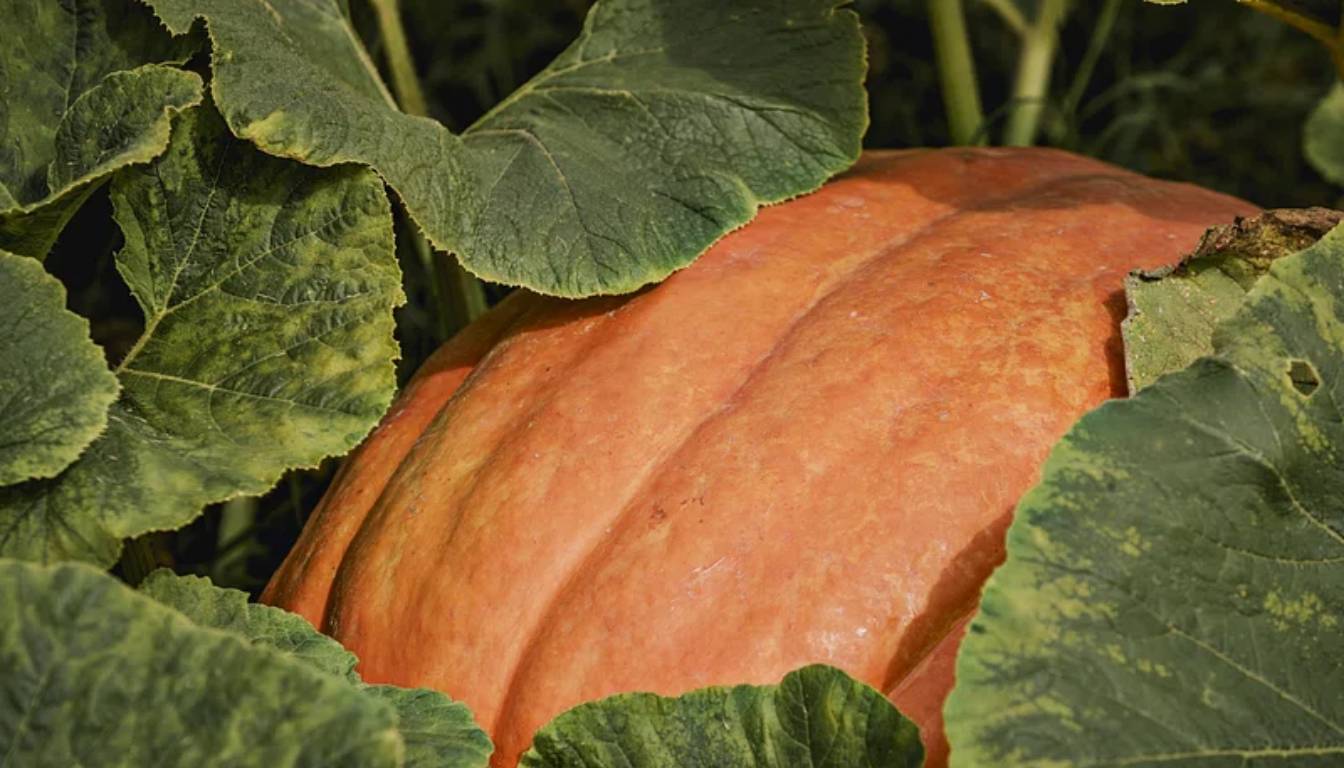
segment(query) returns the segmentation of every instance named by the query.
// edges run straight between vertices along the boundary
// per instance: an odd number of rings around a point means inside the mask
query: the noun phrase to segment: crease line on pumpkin
[[[963,190],[968,199],[949,205],[949,211],[928,221],[913,231],[904,233],[875,248],[873,253],[827,287],[820,288],[810,303],[801,309],[787,324],[772,347],[747,370],[741,382],[726,398],[686,431],[676,443],[653,462],[649,471],[632,484],[632,489],[609,525],[613,532],[628,525],[632,502],[659,476],[657,471],[685,449],[687,443],[721,415],[730,411],[733,405],[789,343],[806,319],[821,306],[851,285],[887,256],[905,249],[945,224],[965,216],[1000,210],[1011,210],[1025,200],[1050,194],[1058,185],[1099,177],[1126,179],[1127,173],[1089,173],[1065,173],[1029,183],[1016,190],[975,199],[976,190]],[[562,584],[551,596],[545,607],[531,624],[532,629],[546,623],[573,588],[578,574],[585,572],[601,553],[610,547],[615,535],[597,542],[570,568]],[[520,678],[524,668],[535,653],[541,637],[535,630],[511,664],[512,672],[495,717],[495,726],[509,721],[516,705]]]

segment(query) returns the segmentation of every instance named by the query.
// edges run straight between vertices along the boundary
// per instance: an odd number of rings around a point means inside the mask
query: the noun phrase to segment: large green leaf
[[[179,611],[198,625],[228,631],[258,645],[274,648],[318,670],[349,682],[365,694],[388,703],[397,713],[397,729],[405,745],[404,764],[410,768],[484,768],[494,747],[477,724],[468,708],[441,693],[425,689],[407,689],[385,685],[364,685],[353,669],[357,659],[335,641],[323,635],[301,617],[278,608],[248,602],[247,595],[241,591],[216,587],[204,578],[179,576],[161,569],[148,576],[139,590],[160,602]]]
[[[0,436],[0,486],[40,477],[51,477],[70,464],[106,426],[108,407],[116,397],[118,386],[98,347],[89,339],[89,323],[65,308],[66,296],[63,286],[34,259],[0,251]]]
[[[818,768],[914,768],[922,764],[923,750],[916,727],[902,716],[880,693],[831,667],[813,665],[787,674],[778,685],[704,688],[673,699],[645,693],[621,694],[571,709],[540,730],[520,764],[523,768],[676,768],[689,765],[704,768],[791,768],[798,765]]]
[[[1215,326],[1232,315],[1242,304],[1246,294],[1274,260],[1297,252],[1315,242],[1344,218],[1344,213],[1322,208],[1276,210],[1209,230],[1194,253],[1177,265],[1148,272],[1137,272],[1127,276],[1126,285],[1129,313],[1122,325],[1129,390],[1132,394],[1167,373],[1185,368],[1198,358],[1213,353],[1212,339]]]
[[[945,711],[954,764],[969,766],[1338,766],[1344,762],[1344,457],[1344,228],[1336,228],[1315,246],[1275,262],[1232,317],[1217,326],[1212,355],[1147,387],[1130,400],[1110,402],[1084,417],[1052,452],[1039,485],[1023,499],[1008,536],[1008,562],[993,575],[958,660],[958,684]]]
[[[276,768],[291,766],[399,766],[403,749],[390,705],[272,649],[252,645],[226,632],[202,627],[89,566],[78,564],[45,566],[0,559],[0,710],[0,765],[51,768],[118,766]]]
[[[271,0],[262,14],[251,0],[150,0],[172,31],[185,32],[199,16],[206,19],[213,46],[213,92],[232,130],[269,152],[317,165],[369,163],[393,186],[436,247],[457,253],[467,268],[484,278],[566,296],[630,291],[684,266],[724,233],[748,221],[759,206],[812,190],[856,159],[866,121],[862,40],[855,14],[836,8],[842,0],[607,0],[592,7],[581,37],[559,58],[459,138],[434,121],[398,113],[354,34],[340,0]]]
[[[201,102],[203,85],[197,75],[159,64],[183,59],[190,49],[190,40],[172,40],[143,6],[130,0],[0,0],[0,18],[5,19],[5,45],[0,50],[0,90],[5,106],[0,112],[0,247],[25,255],[44,257],[60,230],[91,191],[93,183],[127,164],[148,161],[161,153],[168,145],[170,116]]]
[[[181,119],[167,154],[149,166],[124,170],[113,184],[112,201],[127,242],[116,262],[147,318],[144,333],[117,369],[123,392],[110,411],[108,431],[58,477],[0,489],[0,554],[43,561],[74,558],[107,565],[116,560],[121,538],[184,524],[208,503],[268,489],[287,467],[313,465],[356,444],[385,410],[393,391],[392,307],[402,301],[387,198],[374,174],[352,166],[324,171],[269,157],[230,137],[213,111],[199,108]]]
[[[325,673],[344,679],[357,682],[360,678],[355,673],[356,657],[334,640],[320,633],[302,617],[278,608],[249,602],[247,594],[238,590],[216,587],[207,578],[176,575],[164,568],[150,574],[138,587],[141,592],[188,617],[195,624],[229,632],[255,644],[272,648]]]
[[[476,723],[470,709],[437,691],[426,689],[409,689],[386,685],[364,685],[362,691],[387,703],[397,712],[398,730],[405,743],[405,768],[484,768],[489,762],[494,745]]]

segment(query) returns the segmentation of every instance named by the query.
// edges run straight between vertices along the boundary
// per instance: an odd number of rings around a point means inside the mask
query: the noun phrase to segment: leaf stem
[[[983,123],[983,113],[973,59],[971,53],[961,0],[929,0],[928,9],[940,80],[951,140],[954,145],[985,144],[984,137],[980,130]]]
[[[445,340],[483,313],[487,307],[483,285],[462,267],[452,255],[435,253],[423,234],[416,226],[408,227],[411,232],[411,245],[430,278],[430,289],[440,341]],[[415,69],[397,0],[371,0],[376,14],[394,90],[402,111],[415,116],[428,117],[427,103]]]
[[[1024,38],[1018,64],[1013,94],[1013,105],[1004,134],[1004,144],[1010,146],[1029,146],[1034,143],[1044,106],[1058,39],[1058,27],[1065,15],[1067,0],[1040,0],[1037,16]]]

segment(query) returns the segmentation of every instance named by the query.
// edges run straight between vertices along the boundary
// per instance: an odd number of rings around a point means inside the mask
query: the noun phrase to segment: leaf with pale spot
[[[945,710],[953,766],[1338,766],[1344,759],[1344,551],[1344,244],[1344,228],[1338,227],[1309,249],[1275,261],[1234,315],[1216,325],[1212,354],[1154,383],[1129,400],[1111,402],[1086,415],[1052,451],[1040,484],[1023,499],[1009,533],[1007,562],[991,578],[958,658],[957,685]]]
[[[915,768],[923,763],[923,750],[916,726],[905,718],[879,692],[832,667],[813,665],[791,672],[777,685],[710,687],[670,699],[647,693],[621,694],[570,709],[541,729],[519,764],[523,768],[677,768],[685,765],[709,768]]]
[[[100,349],[90,340],[88,322],[66,309],[66,291],[59,281],[47,274],[37,260],[0,250],[0,486],[36,478],[53,476],[71,463],[106,428],[108,408],[117,395],[117,380],[108,369]]]
[[[270,488],[286,468],[308,466],[352,448],[381,417],[394,391],[392,308],[403,300],[394,254],[390,209],[381,182],[368,170],[354,167],[320,170],[269,157],[230,136],[214,112],[204,107],[182,117],[166,155],[149,165],[119,173],[110,194],[126,243],[116,263],[145,315],[145,331],[116,369],[123,391],[109,412],[107,431],[58,477],[0,488],[0,554],[34,560],[78,559],[105,565],[116,560],[122,538],[181,526],[196,516],[203,505]]]
[[[0,0],[0,18],[5,19],[5,44],[0,50],[0,91],[5,109],[0,109],[0,248],[42,259],[61,230],[97,184],[118,168],[151,160],[167,148],[172,115],[201,103],[203,87],[199,76],[164,64],[184,61],[196,44],[188,37],[173,39],[142,5],[132,0]]]
[[[396,191],[436,247],[456,253],[469,270],[487,279],[566,297],[631,291],[685,266],[722,235],[750,220],[759,206],[809,192],[856,160],[867,121],[863,87],[864,53],[857,17],[835,0],[603,0],[592,7],[579,39],[550,65],[459,137],[432,120],[401,114],[393,105],[338,0],[270,0],[263,14],[251,0],[150,0],[171,30],[183,32],[204,17],[213,46],[213,92],[232,130],[268,152],[317,165],[357,162],[373,166]]]

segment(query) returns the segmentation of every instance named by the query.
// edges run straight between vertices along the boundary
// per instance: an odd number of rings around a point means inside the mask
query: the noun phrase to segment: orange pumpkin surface
[[[831,663],[883,690],[922,727],[932,766],[947,760],[939,710],[952,682],[954,652],[985,578],[1003,556],[1003,534],[1017,499],[1032,485],[1048,449],[1080,414],[1124,388],[1118,324],[1124,312],[1123,275],[1172,262],[1191,250],[1206,227],[1254,211],[1248,204],[1198,188],[1161,182],[1055,150],[953,150],[868,153],[854,170],[812,195],[769,209],[663,284],[635,295],[569,302],[518,292],[442,348],[422,369],[375,433],[346,464],[264,598],[303,615],[357,653],[366,680],[438,688],[467,703],[496,742],[496,765],[513,765],[538,727],[570,706],[616,692],[645,689],[671,695],[709,684],[767,683],[810,661]]]

